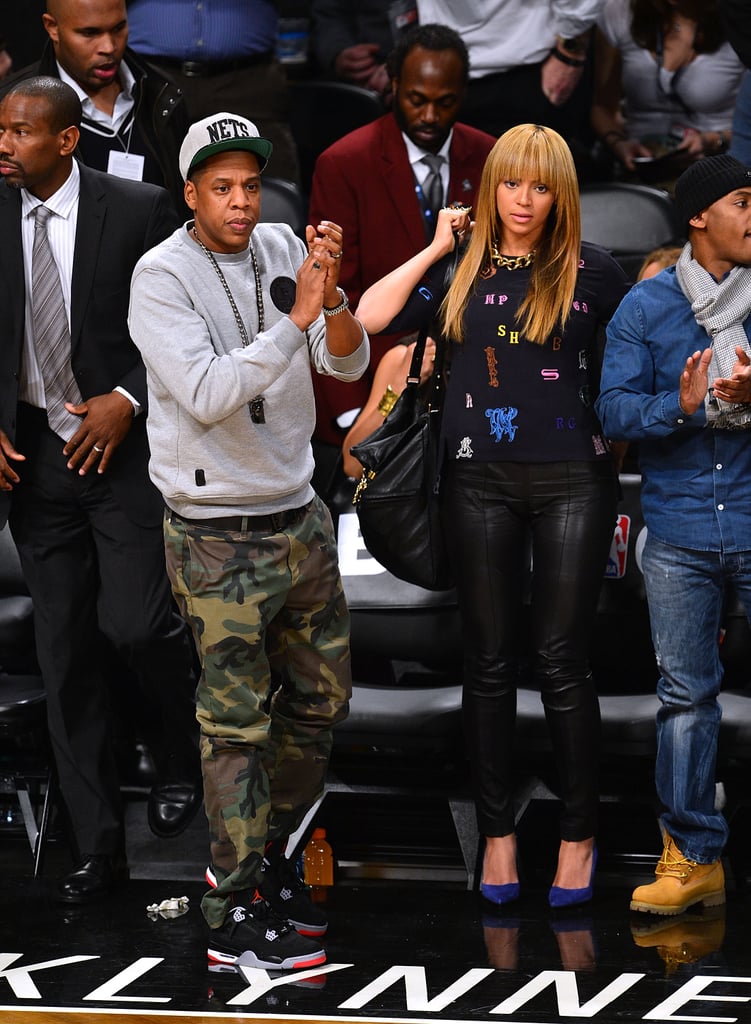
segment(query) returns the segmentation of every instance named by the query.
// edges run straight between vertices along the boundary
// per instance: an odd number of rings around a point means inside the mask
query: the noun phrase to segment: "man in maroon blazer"
[[[450,203],[474,204],[484,162],[495,141],[494,137],[456,121],[468,79],[469,57],[460,35],[445,26],[423,25],[412,28],[402,36],[387,62],[394,92],[393,111],[342,138],[318,156],[312,183],[309,223],[329,219],[342,226],[345,241],[339,281],[355,308],[364,290],[424,247],[434,228],[435,206]],[[370,390],[372,372],[351,385],[322,378],[316,381],[317,423],[314,439],[339,448],[347,428],[336,422],[341,415],[364,404]],[[371,336],[371,368],[375,368],[384,352],[398,339],[398,335]],[[436,170],[441,182],[431,189],[433,156],[440,156]]]

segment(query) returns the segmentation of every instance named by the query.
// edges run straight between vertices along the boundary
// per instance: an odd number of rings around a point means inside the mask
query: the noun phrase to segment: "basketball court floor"
[[[134,794],[128,804],[128,849],[133,879],[107,901],[81,908],[54,902],[54,881],[70,867],[63,841],[50,842],[41,879],[34,879],[29,845],[11,829],[0,825],[0,863],[3,873],[0,921],[0,1023],[8,1024],[127,1024],[131,1022],[316,1021],[557,1024],[578,1018],[604,1024],[652,1021],[751,1022],[751,903],[749,899],[748,812],[743,807],[732,817],[733,837],[726,860],[728,895],[726,906],[665,919],[628,911],[631,888],[651,878],[660,843],[652,808],[644,799],[604,804],[599,839],[600,863],[593,902],[567,912],[552,912],[546,903],[556,852],[554,804],[549,800],[532,801],[518,828],[523,897],[503,913],[493,913],[467,885],[467,875],[447,807],[438,799],[333,794],[322,806],[317,823],[325,825],[338,863],[334,886],[318,893],[329,913],[326,964],[313,970],[277,974],[260,970],[208,969],[200,906],[206,850],[205,822],[199,817],[181,838],[157,841],[146,829],[144,795]],[[183,913],[148,910],[168,898],[189,898]]]

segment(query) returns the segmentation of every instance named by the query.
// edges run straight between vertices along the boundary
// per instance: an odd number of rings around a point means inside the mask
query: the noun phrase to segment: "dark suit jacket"
[[[388,114],[346,135],[322,153],[316,163],[311,192],[309,223],[315,225],[325,218],[343,227],[343,255],[340,272],[340,284],[347,294],[354,310],[365,289],[414,255],[428,243],[413,175],[400,129],[393,114]],[[450,175],[448,201],[474,205],[484,163],[495,141],[492,136],[461,123],[455,123],[450,151]],[[318,376],[315,380],[318,411],[317,438],[339,444],[345,433],[332,430],[331,421],[341,412],[363,404],[369,392],[370,376],[366,375],[353,386]],[[399,336],[382,335],[371,340],[371,365],[375,367],[384,353]]]
[[[132,182],[81,166],[81,183],[71,293],[71,355],[73,371],[84,399],[110,392],[120,385],[140,403],[144,411],[135,418],[127,436],[115,454],[106,473],[117,499],[130,518],[143,525],[154,525],[161,519],[162,503],[148,476],[148,448],[145,425],[147,397],[145,371],[140,355],[130,338],[127,325],[131,275],[138,258],[176,229],[177,219],[166,190],[153,185]],[[23,343],[25,290],[21,233],[21,194],[0,182],[0,278],[4,281],[0,293],[0,427],[15,441],[19,375]],[[0,526],[6,522],[11,494],[0,492]],[[23,462],[14,466],[23,478]]]

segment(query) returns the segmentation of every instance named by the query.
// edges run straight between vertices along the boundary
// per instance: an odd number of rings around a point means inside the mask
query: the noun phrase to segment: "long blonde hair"
[[[478,192],[475,224],[467,250],[459,265],[442,307],[444,332],[455,341],[462,341],[464,312],[480,271],[490,265],[493,246],[500,243],[502,225],[497,206],[497,188],[503,181],[529,178],[548,185],[555,198],[536,253],[527,294],[517,313],[517,319],[527,340],[542,345],[557,326],[563,327],[571,311],[580,256],[581,222],[578,182],[571,152],[565,140],[552,129],[532,124],[520,124],[506,131],[497,141],[486,159]]]

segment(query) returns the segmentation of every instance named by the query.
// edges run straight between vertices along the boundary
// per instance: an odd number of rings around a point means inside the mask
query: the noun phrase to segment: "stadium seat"
[[[634,281],[645,255],[656,247],[673,244],[681,240],[672,197],[664,190],[648,185],[615,182],[582,185],[581,192],[582,239],[608,248]]]

